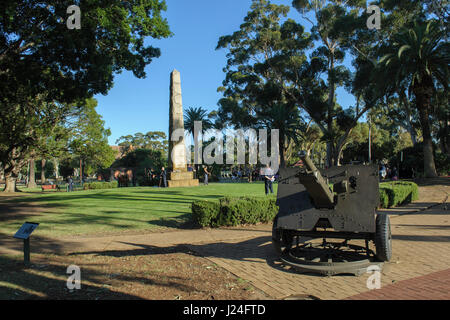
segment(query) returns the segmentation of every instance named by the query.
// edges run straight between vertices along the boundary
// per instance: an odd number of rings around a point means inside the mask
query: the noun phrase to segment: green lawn
[[[105,234],[138,230],[153,229],[159,227],[181,227],[189,225],[192,201],[197,199],[210,200],[216,200],[225,196],[234,196],[257,195],[264,196],[264,183],[211,183],[211,185],[188,188],[172,188],[168,189],[147,187],[125,188],[98,190],[78,191],[70,193],[49,191],[43,192],[33,192],[9,201],[10,205],[16,203],[22,212],[15,214],[10,214],[8,218],[0,220],[0,233],[12,235],[24,221],[40,222],[37,234],[50,237],[70,235],[86,235]],[[42,213],[36,214],[30,209],[30,215],[26,213],[26,206],[35,207],[43,207]],[[277,187],[275,183],[274,187],[275,197]]]

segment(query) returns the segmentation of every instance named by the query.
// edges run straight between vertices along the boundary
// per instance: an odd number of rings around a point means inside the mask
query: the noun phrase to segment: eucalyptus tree
[[[226,76],[220,89],[224,96],[219,102],[218,119],[237,128],[266,128],[279,130],[279,152],[281,156],[280,165],[285,167],[285,155],[289,142],[296,137],[297,130],[302,123],[301,113],[296,103],[287,93],[291,87],[281,74],[290,66],[301,66],[307,59],[304,51],[312,46],[312,41],[302,26],[291,19],[286,18],[290,9],[288,6],[272,4],[265,0],[254,0],[252,5],[239,30],[230,35],[222,36],[218,41],[217,49],[225,48],[229,50],[227,64],[224,69]]]
[[[352,35],[356,29],[366,28],[365,15],[366,1],[351,1],[295,0],[291,3],[303,17],[311,23],[311,33],[316,42],[316,48],[311,58],[319,61],[310,61],[321,67],[315,69],[320,75],[321,86],[323,91],[322,96],[326,96],[326,104],[322,103],[316,107],[323,110],[313,111],[321,114],[322,118],[313,117],[324,133],[324,138],[327,143],[327,158],[328,166],[338,165],[342,149],[352,129],[356,125],[358,120],[369,108],[363,108],[356,110],[343,110],[336,102],[336,91],[338,87],[345,87],[350,90],[352,77],[350,71],[343,62],[349,50]],[[312,14],[313,19],[308,18],[308,14]],[[345,124],[345,127],[340,127],[339,124]]]

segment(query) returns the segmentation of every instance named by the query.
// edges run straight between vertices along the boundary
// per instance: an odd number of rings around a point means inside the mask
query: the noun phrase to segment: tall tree
[[[286,92],[290,90],[289,85],[276,69],[285,70],[288,66],[300,67],[306,60],[305,51],[311,44],[311,40],[304,30],[302,26],[291,19],[285,19],[289,10],[288,6],[272,4],[265,0],[254,0],[248,13],[239,29],[231,35],[221,37],[218,42],[217,49],[225,48],[229,49],[227,64],[225,69],[226,75],[222,89],[224,98],[219,101],[218,118],[238,128],[260,128],[279,129],[280,139],[279,150],[281,166],[285,166],[286,161],[285,157],[289,142],[296,136],[298,128],[301,124],[300,112],[291,98]]]
[[[114,161],[114,152],[110,147],[108,143],[108,136],[111,134],[109,129],[104,129],[104,122],[96,111],[97,101],[94,99],[89,99],[86,104],[85,109],[75,120],[69,145],[72,155],[78,158],[80,166],[80,180],[83,176],[83,166],[85,167],[97,168],[95,167],[105,168],[109,167]]]
[[[448,68],[450,61],[450,45],[445,40],[445,34],[436,21],[425,22],[417,20],[411,28],[403,28],[391,38],[388,44],[380,49],[386,53],[379,61],[380,74],[388,81],[387,86],[397,87],[405,84],[414,95],[418,112],[423,135],[424,171],[426,177],[433,177],[437,176],[433,152],[433,145],[430,124],[430,115],[432,111],[431,99],[436,93],[436,86],[442,86],[447,92],[448,86]]]
[[[189,132],[193,136],[194,140],[194,163],[198,164],[202,163],[202,155],[200,151],[202,146],[201,146],[199,134],[203,135],[205,132],[213,127],[212,121],[208,118],[208,111],[201,107],[196,108],[192,107],[188,107],[185,112],[184,119],[184,126],[185,130]],[[201,122],[202,126],[201,128],[201,132],[195,132],[195,122]]]
[[[123,136],[116,140],[116,144],[118,144],[121,148],[122,155],[124,155],[136,148],[145,149],[150,149],[155,151],[159,151],[163,156],[167,155],[168,145],[167,137],[165,133],[160,131],[150,131],[144,134],[139,132],[133,135],[129,135]]]
[[[41,146],[41,139],[42,135],[47,136],[56,125],[64,120],[65,115],[69,113],[70,107],[67,105],[57,105],[52,102],[47,102],[40,96],[36,98],[24,100],[22,104],[17,104],[13,107],[9,106],[9,113],[0,107],[0,133],[0,160],[3,164],[6,183],[5,192],[13,192],[17,191],[15,183],[21,169],[28,161],[29,157],[36,157],[36,147]]]
[[[370,101],[362,106],[355,106],[352,111],[349,107],[344,109],[336,103],[336,90],[340,87],[345,87],[351,91],[352,85],[352,79],[350,71],[344,63],[345,57],[350,51],[352,37],[356,29],[366,29],[365,18],[366,1],[293,0],[292,4],[312,25],[311,32],[316,42],[317,48],[312,54],[311,65],[315,70],[318,77],[317,81],[321,83],[321,89],[327,100],[314,106],[310,102],[306,102],[306,109],[311,116],[319,126],[324,134],[323,138],[327,144],[327,166],[338,165],[342,150],[351,132],[361,117],[375,101]],[[358,104],[365,102],[360,99],[360,94],[356,94]],[[308,18],[308,14],[312,15],[313,19]],[[355,57],[359,55],[357,51]]]
[[[160,14],[166,9],[165,1],[155,0],[133,0],[124,2],[119,0],[102,0],[98,1],[84,0],[66,0],[47,3],[36,0],[19,1],[5,0],[0,3],[0,92],[0,158],[5,171],[6,191],[16,191],[15,183],[18,173],[37,143],[36,128],[50,124],[54,125],[63,121],[66,104],[76,104],[98,93],[106,94],[113,84],[114,75],[124,69],[132,71],[135,76],[141,78],[146,76],[144,69],[152,60],[160,55],[160,50],[144,43],[146,37],[158,38],[171,36],[167,22]],[[81,29],[68,30],[66,23],[67,8],[75,3],[81,10]]]

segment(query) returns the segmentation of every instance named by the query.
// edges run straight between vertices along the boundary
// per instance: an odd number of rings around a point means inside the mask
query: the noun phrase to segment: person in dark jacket
[[[73,180],[71,176],[69,176],[68,179],[68,192],[72,192],[73,190]]]
[[[163,186],[162,187],[166,188],[167,187],[166,172],[164,167],[162,167],[160,177],[160,181],[159,186],[161,187],[161,182]]]
[[[204,185],[208,185],[208,176],[210,175],[210,171],[209,173],[206,166],[204,166]]]

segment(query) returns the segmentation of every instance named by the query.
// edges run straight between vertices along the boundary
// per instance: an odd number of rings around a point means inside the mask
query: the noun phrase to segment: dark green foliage
[[[113,85],[114,75],[124,69],[132,72],[138,79],[146,76],[145,67],[155,58],[160,56],[160,50],[143,41],[147,38],[161,39],[171,35],[166,19],[160,14],[167,9],[165,2],[156,0],[135,0],[129,1],[109,0],[59,1],[43,2],[34,0],[26,1],[3,0],[0,5],[1,16],[0,21],[0,80],[1,103],[10,106],[20,102],[21,96],[17,92],[25,93],[29,98],[48,93],[48,99],[63,102],[71,102],[75,99],[83,99],[98,93],[106,94]],[[68,30],[66,23],[68,16],[66,12],[68,6],[79,3],[81,14],[81,30]]]
[[[217,218],[219,214],[220,210],[220,203],[215,201],[207,201],[199,200],[192,203],[192,217],[194,221],[203,227],[217,227]]]
[[[160,131],[150,131],[144,134],[139,132],[132,135],[121,136],[116,142],[121,148],[122,155],[125,155],[131,151],[136,149],[147,149],[161,152],[165,158],[167,157],[168,141],[165,133]]]
[[[162,154],[161,150],[140,149],[136,149],[124,155],[124,157],[117,160],[112,164],[111,168],[118,168],[122,167],[129,168],[133,168],[135,177],[137,182],[139,186],[148,185],[152,185],[149,177],[145,175],[146,170],[152,169],[159,174],[161,168],[166,165],[165,159]]]
[[[91,190],[96,189],[94,190],[101,189],[106,189],[117,188],[118,186],[118,185],[117,181],[113,181],[111,182],[96,182],[86,183],[83,185],[83,189],[86,190]]]
[[[255,224],[261,222],[266,223],[272,220],[278,212],[278,208],[275,203],[277,199],[273,198],[253,197],[238,197],[234,198],[224,197],[219,202],[199,201],[192,202],[192,213],[194,221],[203,227],[235,226],[245,224]]]
[[[438,170],[439,175],[443,175],[446,176],[450,175],[450,155],[443,153],[436,153],[435,160],[436,166],[437,172]]]
[[[423,143],[421,142],[414,145],[416,146],[406,148],[402,150],[403,154],[403,160],[401,163],[400,155],[398,152],[396,156],[389,160],[393,163],[400,162],[400,163],[400,167],[406,172],[410,172],[413,168],[416,175],[415,177],[420,177],[424,175],[423,161],[424,161],[423,147]],[[439,175],[447,176],[450,172],[450,156],[444,153],[440,149],[439,151],[435,144],[434,149],[435,150],[434,154],[436,169]]]
[[[412,182],[402,181],[397,181],[395,182],[386,182],[380,184],[380,207],[387,208],[411,202],[418,199],[418,185]]]
[[[3,167],[6,183],[5,189],[10,192],[16,192],[15,182],[22,167],[26,165],[27,161],[42,144],[44,138],[55,137],[54,127],[67,121],[74,106],[80,106],[81,102],[97,94],[106,95],[113,85],[115,75],[124,70],[132,71],[137,78],[146,78],[145,68],[155,58],[160,57],[160,50],[143,41],[150,38],[157,39],[165,38],[171,35],[166,19],[160,15],[166,8],[166,2],[157,0],[137,0],[123,1],[115,0],[43,1],[31,0],[23,1],[1,0],[0,5],[0,160]],[[78,4],[81,9],[81,29],[68,30],[66,23],[68,6]],[[109,153],[103,144],[100,154]],[[107,162],[108,158],[102,157],[101,162]]]

